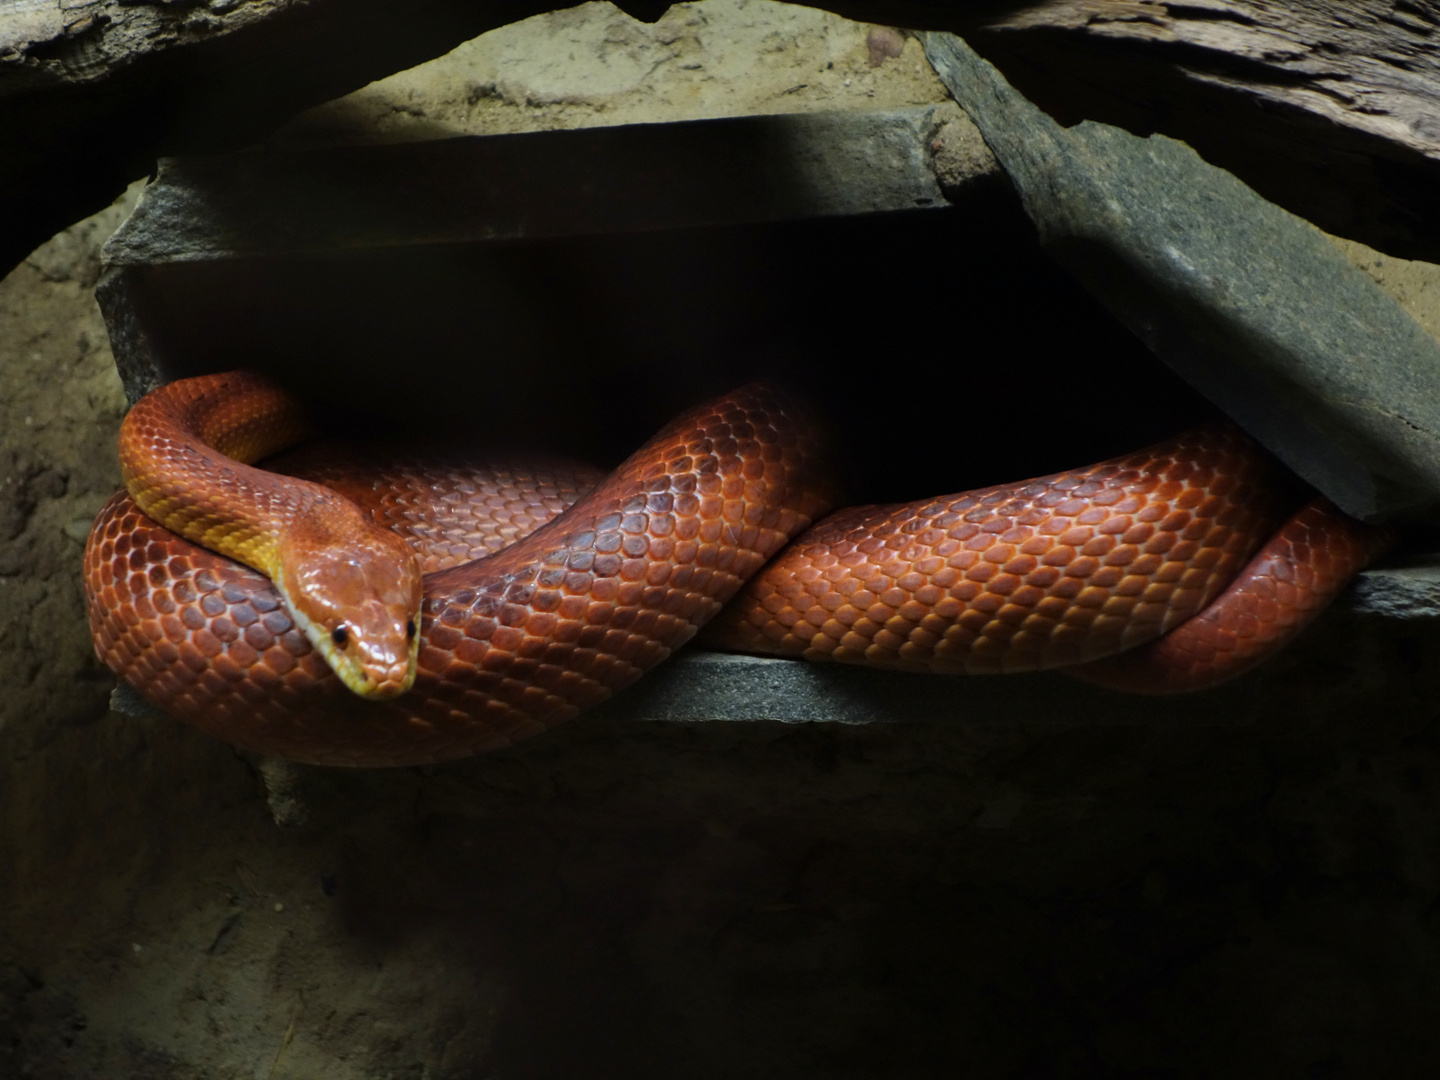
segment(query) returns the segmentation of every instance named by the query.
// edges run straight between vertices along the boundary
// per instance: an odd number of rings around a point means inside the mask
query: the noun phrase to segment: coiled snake
[[[162,710],[244,748],[319,764],[403,765],[455,758],[534,735],[611,696],[705,629],[712,646],[935,672],[1006,672],[1065,666],[1093,681],[1148,693],[1200,688],[1246,670],[1300,630],[1389,539],[1387,532],[1353,522],[1319,500],[1280,525],[1266,455],[1234,428],[1210,425],[1122,458],[1062,474],[909,504],[845,509],[805,531],[829,507],[823,468],[804,408],[775,389],[750,385],[679,416],[609,476],[558,463],[440,467],[400,461],[365,472],[360,461],[298,461],[292,470],[322,484],[300,484],[241,465],[289,443],[301,429],[295,404],[259,375],[236,373],[176,381],[136,404],[121,430],[121,458],[128,486],[100,511],[85,548],[84,581],[97,655]],[[373,534],[334,557],[308,561],[327,534]],[[181,537],[178,532],[272,572],[271,578]],[[374,535],[370,521],[407,531],[407,544]],[[284,602],[318,582],[319,600]]]

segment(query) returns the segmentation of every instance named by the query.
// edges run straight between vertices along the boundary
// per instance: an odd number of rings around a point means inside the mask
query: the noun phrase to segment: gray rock
[[[126,682],[119,681],[110,696],[108,705],[111,711],[118,715],[134,720],[150,720],[167,719],[166,714],[154,706]]]
[[[1101,692],[1056,673],[992,677],[913,674],[799,660],[766,658],[696,650],[682,653],[594,712],[624,721],[833,723],[845,725],[887,723],[962,723],[1013,727],[1070,725],[1083,715],[1085,723],[1151,724],[1155,713],[1151,699]],[[1166,705],[1171,720],[1200,725],[1214,724],[1225,715],[1212,701],[1194,695]],[[1057,692],[1075,707],[1056,709]]]
[[[1346,598],[1347,606],[1360,613],[1379,615],[1399,620],[1425,620],[1440,617],[1440,554],[1413,557],[1397,564],[1372,569],[1358,576],[1352,589]]]
[[[144,395],[167,381],[159,347],[141,316],[144,271],[142,267],[111,266],[103,272],[93,294],[103,315],[117,372],[129,403],[133,405]]]
[[[609,232],[850,215],[948,206],[931,163],[936,136],[944,126],[948,185],[964,184],[956,170],[994,171],[995,166],[972,127],[953,106],[931,106],[886,112],[841,112],[747,117],[287,152],[166,160],[131,216],[103,248],[107,262],[123,266],[243,257],[325,253],[378,247],[600,234]]]
[[[146,268],[157,264],[319,254],[443,243],[469,243],[944,208],[977,180],[996,180],[999,168],[973,124],[952,103],[891,111],[790,114],[452,139],[395,145],[367,145],[164,161],[136,208],[103,248],[108,268],[95,288],[121,378],[131,403],[184,368],[156,338],[146,314],[155,305]]]
[[[1424,517],[1440,505],[1440,346],[1391,297],[1357,269],[1314,227],[1262,199],[1229,173],[1207,164],[1186,145],[1164,137],[1139,138],[1113,127],[1087,121],[1065,130],[1025,99],[954,34],[922,34],[928,57],[1010,175],[1048,251],[1169,364],[1346,511],[1359,518]]]

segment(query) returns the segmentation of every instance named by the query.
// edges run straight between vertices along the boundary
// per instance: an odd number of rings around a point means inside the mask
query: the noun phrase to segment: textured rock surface
[[[1161,136],[1140,139],[1116,128],[1085,122],[1065,130],[1019,95],[996,71],[952,34],[926,34],[927,52],[1012,178],[1045,246],[1155,352],[1336,503],[1356,517],[1429,516],[1440,503],[1440,344],[1310,225],[1261,199],[1231,175],[1204,162],[1185,145]]]
[[[1440,339],[1440,265],[1429,262],[1408,260],[1384,254],[1357,242],[1331,237],[1333,243],[1358,267],[1395,298],[1401,306],[1431,337]]]
[[[42,246],[0,283],[0,351],[6,389],[0,396],[0,649],[7,688],[0,696],[0,730],[24,748],[45,741],[66,725],[93,720],[109,692],[108,677],[93,665],[87,631],[75,618],[81,596],[74,571],[90,522],[115,485],[114,432],[125,403],[106,342],[106,329],[90,295],[100,268],[97,245],[119,224],[137,194],[132,192],[120,203]]]
[[[24,830],[26,858],[0,888],[16,941],[6,946],[9,1048],[40,1077],[248,1075],[257,1062],[281,1076],[567,1076],[599,1070],[665,1077],[681,1059],[696,1077],[915,1077],[966,1067],[973,1076],[1205,1067],[1238,1073],[1362,1072],[1380,1059],[1391,1074],[1417,1074],[1437,1064],[1431,1032],[1440,937],[1429,914],[1440,873],[1434,792],[1440,757],[1410,665],[1436,663],[1433,639],[1389,640],[1357,660],[1344,637],[1326,635],[1252,697],[1243,716],[1219,706],[1208,722],[1117,726],[1059,711],[1069,692],[1052,684],[1050,718],[1029,723],[868,726],[646,725],[591,717],[511,754],[423,772],[275,774],[291,829],[275,829],[253,767],[174,724],[115,720],[67,734],[21,767],[6,764],[7,828]]]
[[[1440,617],[1440,558],[1432,555],[1397,560],[1390,565],[1370,571],[1359,579],[1349,602],[1356,610],[1390,618],[1415,620],[1423,625],[1423,621]]]
[[[0,194],[23,209],[0,237],[0,269],[7,270],[58,228],[106,205],[130,182],[151,172],[157,156],[234,151],[265,137],[295,112],[450,50],[483,31],[532,16],[550,7],[548,0],[218,0],[202,4],[121,0],[21,0],[0,11],[0,145]],[[647,102],[673,88],[681,99],[717,98],[709,115],[754,111],[757,93],[769,92],[793,111],[823,97],[881,87],[894,93],[895,105],[940,100],[899,88],[894,61],[885,79],[859,76],[851,88],[845,67],[867,67],[866,52],[856,55],[848,40],[867,31],[829,15],[796,8],[775,17],[775,5],[747,0],[723,0],[683,7],[678,18],[662,18],[654,31],[607,5],[589,4],[504,39],[473,87],[480,111],[510,119],[512,130],[533,129],[541,116],[565,113],[573,126],[643,85]],[[527,48],[526,42],[552,33],[569,34],[565,54]],[[916,84],[937,85],[912,44],[906,67]],[[756,71],[767,67],[791,82],[762,88]],[[664,88],[653,85],[657,67],[681,73]],[[609,32],[597,43],[586,31],[604,20]],[[741,67],[749,71],[747,86],[732,77]],[[642,114],[648,106],[632,101],[625,111]],[[497,91],[491,102],[484,87],[488,77]]]
[[[0,141],[7,149],[0,166],[0,194],[25,212],[14,215],[0,239],[0,267],[7,270],[37,244],[64,225],[109,203],[128,183],[150,172],[158,154],[235,150],[263,136],[298,109],[348,91],[380,75],[432,57],[481,31],[531,13],[540,5],[513,0],[479,4],[437,0],[214,0],[210,3],[134,2],[129,0],[21,0],[0,10]]]
[[[652,24],[639,23],[608,3],[590,3],[529,18],[466,42],[437,60],[397,73],[302,114],[266,141],[272,146],[413,141],[467,134],[490,134],[649,122],[661,107],[667,122],[738,115],[843,110],[889,110],[949,101],[949,97],[915,41],[897,35],[891,53],[871,54],[870,36],[888,31],[845,21],[811,8],[749,0],[675,4]]]

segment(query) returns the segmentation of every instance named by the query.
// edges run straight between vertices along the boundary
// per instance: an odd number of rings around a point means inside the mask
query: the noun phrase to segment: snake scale
[[[679,416],[608,476],[565,463],[494,462],[466,465],[298,457],[290,467],[305,483],[242,466],[295,439],[301,423],[291,400],[258,375],[231,372],[163,386],[129,413],[120,438],[127,484],[161,524],[121,491],[98,514],[85,549],[84,580],[97,656],[160,709],[244,748],[313,763],[370,766],[430,763],[508,745],[568,719],[631,683],[701,631],[713,647],[933,672],[997,673],[1066,666],[1094,683],[1151,693],[1201,688],[1245,671],[1291,638],[1390,540],[1387,532],[1354,522],[1319,500],[1285,520],[1273,492],[1271,459],[1235,428],[1211,424],[1128,456],[1046,477],[902,505],[847,508],[823,519],[831,499],[813,423],[801,404],[769,386],[749,385]],[[309,514],[321,534],[376,523],[406,541],[368,540],[330,573],[342,597],[372,612],[307,627],[268,576],[178,535],[177,530],[256,565],[278,545],[230,509],[239,502],[281,523]],[[320,652],[327,641],[354,650],[382,627],[363,665],[389,674],[342,680]]]

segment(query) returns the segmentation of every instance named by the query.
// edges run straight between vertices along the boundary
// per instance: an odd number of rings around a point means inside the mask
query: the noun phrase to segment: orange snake
[[[410,571],[382,568],[385,539],[328,575],[372,614],[314,626],[308,638],[268,577],[190,542],[143,514],[130,494],[119,492],[98,515],[85,549],[84,580],[97,655],[162,710],[242,747],[313,763],[374,766],[431,763],[509,744],[568,719],[637,679],[706,626],[706,643],[738,650],[941,672],[1019,671],[1070,665],[1083,679],[1147,693],[1199,688],[1247,670],[1304,626],[1389,540],[1388,532],[1354,522],[1317,499],[1279,528],[1268,457],[1234,428],[1212,425],[1101,465],[917,503],[843,510],[800,535],[829,505],[818,449],[804,409],[777,391],[753,384],[683,414],[607,477],[558,463],[433,472],[403,462],[368,474],[345,462],[295,468],[363,505],[366,518],[407,531],[425,593],[414,615],[405,607]],[[344,498],[240,465],[217,452],[255,459],[298,433],[294,403],[257,375],[234,373],[173,382],[144,399],[127,417],[120,439],[127,482],[165,523],[261,563],[275,545],[227,510],[238,499],[284,523],[318,513],[300,532],[335,531],[358,517]],[[390,674],[354,680],[370,700],[346,688],[312,643],[317,638],[353,648],[377,625],[390,637],[360,659]],[[394,674],[412,649],[419,675]],[[272,438],[261,417],[280,417]],[[280,542],[303,553],[310,539]]]

